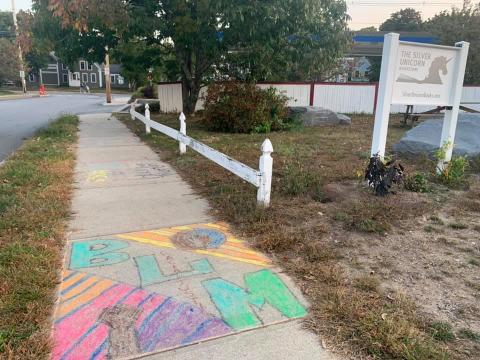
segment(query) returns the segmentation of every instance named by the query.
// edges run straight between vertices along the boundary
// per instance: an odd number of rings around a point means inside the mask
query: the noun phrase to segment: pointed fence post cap
[[[179,117],[179,118],[181,121],[185,121],[186,119],[186,117],[182,111]]]
[[[264,153],[272,153],[273,151],[273,147],[271,142],[268,138],[262,143],[261,150]]]
[[[149,105],[150,104],[146,103],[145,108],[148,109],[149,109]]]

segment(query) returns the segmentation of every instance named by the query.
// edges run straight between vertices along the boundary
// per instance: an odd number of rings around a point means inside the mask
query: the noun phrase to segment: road
[[[0,100],[0,163],[4,160],[22,145],[23,141],[29,138],[39,129],[45,126],[60,115],[65,113],[74,114],[97,113],[111,112],[119,110],[122,106],[102,106],[105,99],[104,94],[92,94],[86,95],[71,93],[51,93],[46,97],[40,97],[23,99],[7,100]],[[129,95],[118,95],[113,98],[124,98]]]

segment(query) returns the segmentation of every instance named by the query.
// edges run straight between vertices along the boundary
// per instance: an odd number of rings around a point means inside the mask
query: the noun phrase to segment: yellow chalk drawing
[[[108,177],[108,175],[107,170],[94,170],[96,171],[91,171],[88,175],[87,180],[90,182],[98,183],[107,181]]]
[[[199,254],[212,256],[224,259],[242,262],[265,267],[271,266],[270,260],[262,254],[250,248],[246,242],[236,238],[230,233],[227,225],[223,223],[207,223],[205,224],[196,224],[166,228],[155,230],[135,232],[115,235],[116,237],[127,240],[135,241],[161,247],[172,248],[179,248],[172,239],[173,236],[181,232],[198,230],[199,229],[214,230],[220,232],[225,236],[225,240],[220,246],[215,248],[193,249],[181,249]]]

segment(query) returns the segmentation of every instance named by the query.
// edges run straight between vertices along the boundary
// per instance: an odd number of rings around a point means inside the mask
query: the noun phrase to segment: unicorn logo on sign
[[[452,60],[452,58],[448,59],[444,56],[440,56],[435,58],[432,62],[430,66],[428,75],[423,80],[417,79],[408,75],[400,74],[396,82],[414,83],[419,84],[443,84],[440,74],[441,71],[444,76],[448,74],[447,64]]]

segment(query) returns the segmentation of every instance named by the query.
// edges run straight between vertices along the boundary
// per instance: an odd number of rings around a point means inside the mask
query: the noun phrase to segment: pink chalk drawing
[[[130,328],[126,342],[132,354],[156,351],[188,344],[205,339],[225,335],[235,331],[222,320],[189,303],[178,301],[172,297],[162,295],[129,285],[116,282],[96,276],[76,271],[65,271],[61,287],[60,304],[56,312],[54,326],[54,346],[52,356],[52,360],[109,359],[126,351],[120,343],[118,328],[125,327]],[[137,319],[131,322],[122,318],[127,313]]]

